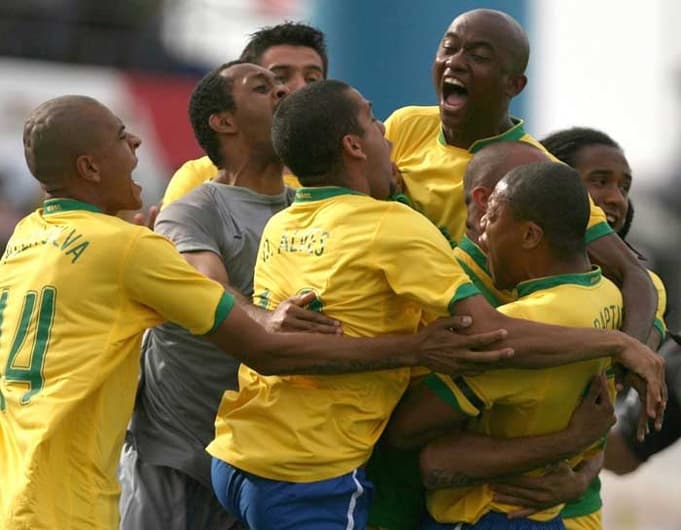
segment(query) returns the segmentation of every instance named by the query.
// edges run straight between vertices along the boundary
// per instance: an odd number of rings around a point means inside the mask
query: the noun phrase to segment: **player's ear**
[[[218,113],[214,113],[210,115],[208,120],[210,128],[214,131],[220,134],[232,134],[237,133],[238,129],[234,115],[230,112],[222,112]]]
[[[492,191],[490,188],[483,186],[475,186],[471,191],[471,198],[483,211],[487,211],[487,204]]]
[[[75,161],[76,171],[80,177],[87,181],[97,183],[101,181],[101,178],[98,165],[94,158],[90,155],[79,155]]]
[[[533,222],[527,221],[525,224],[523,236],[523,240],[522,244],[524,249],[532,249],[537,247],[541,242],[543,238],[543,230],[540,226]]]
[[[346,134],[341,140],[343,148],[345,155],[351,158],[356,159],[367,159],[366,155],[363,150],[362,144],[359,136],[352,134]]]
[[[516,74],[514,75],[510,75],[507,82],[506,91],[508,97],[512,98],[520,94],[525,87],[527,83],[527,77],[523,74]]]

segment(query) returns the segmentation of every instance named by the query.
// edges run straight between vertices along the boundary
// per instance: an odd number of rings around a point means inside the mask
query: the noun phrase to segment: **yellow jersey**
[[[426,218],[401,203],[376,200],[366,195],[339,187],[299,188],[293,204],[270,219],[263,232],[255,270],[254,301],[270,310],[293,294],[309,291],[317,293],[316,309],[341,322],[345,334],[356,337],[415,332],[422,321],[448,314],[456,301],[479,293],[457,264],[447,241]],[[242,364],[239,374],[239,392],[225,392],[216,418],[216,439],[208,446],[208,452],[242,470],[273,480],[296,482],[312,482],[341,476],[364,464],[368,459],[393,410],[409,383],[410,369],[404,368],[344,375],[312,376],[263,376]]]
[[[447,144],[442,133],[439,106],[408,106],[395,111],[385,122],[386,136],[393,144],[392,157],[402,175],[406,194],[423,213],[440,228],[448,233],[453,241],[458,242],[464,234],[465,228],[466,208],[464,203],[463,178],[468,163],[475,153],[490,143],[505,141],[522,141],[533,145],[545,152],[552,159],[557,161],[539,142],[525,132],[522,120],[514,119],[514,126],[500,135],[478,140],[467,150]],[[586,239],[588,244],[602,236],[612,233],[602,210],[591,201],[591,212]]]
[[[591,378],[609,367],[610,359],[597,359],[540,370],[522,370],[514,369],[490,371],[475,377],[450,377],[432,373],[425,382],[436,394],[466,415],[471,416],[467,429],[497,437],[512,437],[540,435],[565,429]],[[587,273],[561,275],[522,282],[517,288],[519,300],[497,308],[509,316],[555,325],[617,329],[622,323],[622,297],[616,286],[601,275],[601,271],[597,268]],[[427,508],[437,522],[461,522],[474,523],[488,511],[509,512],[518,508],[493,501],[492,491],[486,483],[472,487],[443,489],[427,492]],[[562,509],[561,505],[535,514],[530,518],[545,521],[557,516]],[[569,463],[575,465],[583,458],[579,455]]]
[[[494,307],[514,301],[517,297],[516,291],[504,290],[497,289],[494,284],[494,281],[488,269],[487,262],[487,257],[477,244],[464,235],[461,239],[458,246],[454,250],[455,257],[475,286],[479,289],[490,305]]]
[[[194,334],[205,334],[221,323],[228,315],[234,301],[219,284],[207,279],[186,263],[168,240],[144,228],[100,212],[96,207],[71,199],[52,199],[18,224],[0,261],[0,493],[0,530],[117,529],[119,516],[116,469],[137,386],[141,338],[144,330],[168,320],[189,328]]]
[[[648,270],[649,275],[658,295],[658,302],[654,324],[654,328],[659,332],[662,341],[665,338],[667,329],[664,319],[664,315],[666,311],[667,303],[667,296],[665,287],[660,277],[655,272]]]
[[[174,174],[169,182],[161,202],[161,209],[178,199],[182,197],[198,186],[215,178],[218,172],[218,168],[213,163],[207,155],[198,159],[191,160],[184,163]],[[283,177],[285,185],[294,189],[300,188],[301,186],[297,178],[292,174],[286,173]]]
[[[599,507],[597,510],[587,515],[572,517],[569,518],[563,517],[563,522],[566,530],[602,530],[602,515],[601,510]]]

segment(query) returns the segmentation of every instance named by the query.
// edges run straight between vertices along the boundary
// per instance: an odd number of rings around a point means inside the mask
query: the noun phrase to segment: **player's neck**
[[[538,259],[536,257],[532,258],[532,264],[527,271],[528,280],[546,277],[557,276],[569,274],[582,274],[590,271],[592,266],[586,255],[576,255],[571,258],[565,259],[559,259],[550,255],[546,255]]]
[[[217,181],[232,185],[244,187],[261,194],[268,195],[279,195],[285,190],[282,176],[283,170],[283,165],[278,159],[272,158],[266,159],[259,157],[241,157],[225,167]]]
[[[90,193],[86,190],[72,190],[66,187],[60,188],[53,187],[48,190],[45,190],[44,200],[55,199],[68,199],[77,201],[94,206],[105,212],[113,215],[118,212],[113,212],[107,211],[106,204],[100,200],[100,197],[96,194]]]
[[[486,123],[483,120],[471,122],[460,128],[449,127],[443,124],[443,132],[446,143],[452,146],[464,149],[469,149],[476,141],[500,135],[513,127],[513,123],[509,115],[505,114],[502,118]]]

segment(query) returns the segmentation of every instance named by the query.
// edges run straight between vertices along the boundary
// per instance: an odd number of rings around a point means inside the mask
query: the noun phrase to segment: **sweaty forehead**
[[[309,47],[296,45],[282,44],[269,47],[261,56],[258,62],[264,67],[269,68],[299,66],[309,66],[316,67],[323,70],[323,62],[317,51]]]
[[[239,64],[233,65],[223,70],[221,75],[230,79],[235,84],[246,82],[254,77],[263,76],[269,79],[273,79],[274,77],[270,71],[261,66],[249,63]]]

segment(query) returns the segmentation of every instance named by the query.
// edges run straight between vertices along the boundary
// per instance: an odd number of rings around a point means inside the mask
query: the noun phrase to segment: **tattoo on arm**
[[[471,486],[479,482],[479,481],[460,472],[452,472],[445,469],[436,469],[429,470],[427,475],[424,479],[425,484],[428,489],[437,489],[457,487],[464,487]]]
[[[389,358],[378,360],[361,360],[357,359],[345,360],[340,359],[320,361],[303,368],[293,369],[283,367],[275,372],[280,375],[303,374],[311,374],[324,375],[360,372],[367,371],[374,371],[401,368],[407,366],[405,362],[398,358]]]

